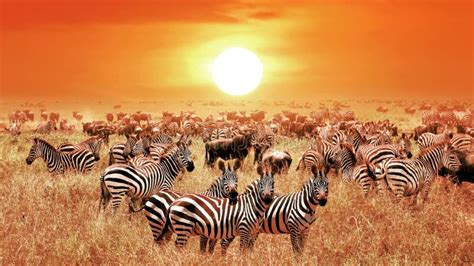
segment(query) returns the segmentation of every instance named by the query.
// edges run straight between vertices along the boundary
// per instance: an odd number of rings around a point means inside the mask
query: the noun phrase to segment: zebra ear
[[[257,173],[260,175],[258,176],[263,176],[264,175],[263,168],[261,164],[260,163],[257,167]]]
[[[237,159],[234,164],[233,170],[236,171],[241,167],[241,161],[238,159]]]
[[[311,171],[315,177],[318,175],[318,168],[316,164],[313,164],[311,167]]]
[[[226,170],[225,163],[223,160],[219,160],[218,163],[218,168],[223,172],[221,173],[225,173]]]

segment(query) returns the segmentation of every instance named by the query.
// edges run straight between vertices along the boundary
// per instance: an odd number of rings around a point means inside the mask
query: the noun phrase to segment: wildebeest
[[[219,139],[211,141],[205,143],[205,163],[209,166],[213,166],[216,160],[220,158],[224,160],[237,159],[241,160],[245,159],[248,154],[251,145],[250,141],[252,134],[248,134],[244,135],[238,135],[232,138],[224,139]]]

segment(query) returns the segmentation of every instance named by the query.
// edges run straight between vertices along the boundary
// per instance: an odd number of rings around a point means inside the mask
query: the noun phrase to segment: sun
[[[255,89],[259,84],[262,78],[263,68],[259,59],[256,54],[247,49],[234,47],[236,48],[229,48],[223,51],[214,61],[212,65],[212,77],[217,86],[223,91],[231,95],[243,95],[248,93]]]

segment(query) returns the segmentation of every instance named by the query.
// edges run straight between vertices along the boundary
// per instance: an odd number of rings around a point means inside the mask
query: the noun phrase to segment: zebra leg
[[[290,228],[290,234],[292,246],[294,253],[300,254],[302,250],[301,251],[300,238],[300,231],[299,233],[296,229],[292,228],[291,230]]]
[[[213,253],[215,249],[216,243],[217,245],[217,240],[209,240],[209,253],[212,254],[213,254]]]
[[[224,256],[226,255],[227,251],[228,248],[235,238],[231,238],[227,239],[221,240],[221,255]]]
[[[118,208],[122,202],[125,196],[126,196],[126,192],[125,191],[121,191],[123,192],[117,193],[118,194],[112,196],[112,213],[115,214]]]
[[[200,250],[201,254],[205,254],[206,252],[206,250],[208,239],[206,236],[201,235],[200,238]]]
[[[185,246],[186,245],[189,238],[190,232],[188,230],[184,230],[177,233],[177,237],[175,243],[176,247],[181,248]]]

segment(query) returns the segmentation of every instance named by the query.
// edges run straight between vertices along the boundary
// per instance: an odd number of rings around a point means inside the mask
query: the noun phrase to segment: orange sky
[[[139,98],[180,96],[206,98],[210,95],[222,95],[213,83],[209,71],[212,60],[225,48],[235,46],[245,47],[256,52],[262,61],[264,69],[262,84],[250,97],[289,96],[300,98],[307,95],[338,98],[361,97],[377,98],[398,97],[418,99],[426,95],[437,97],[473,98],[473,0],[430,0],[302,1],[261,1],[179,0],[175,1],[127,0],[0,0],[0,97],[5,98],[63,98],[67,90],[71,97],[114,97],[118,99],[129,97]]]

